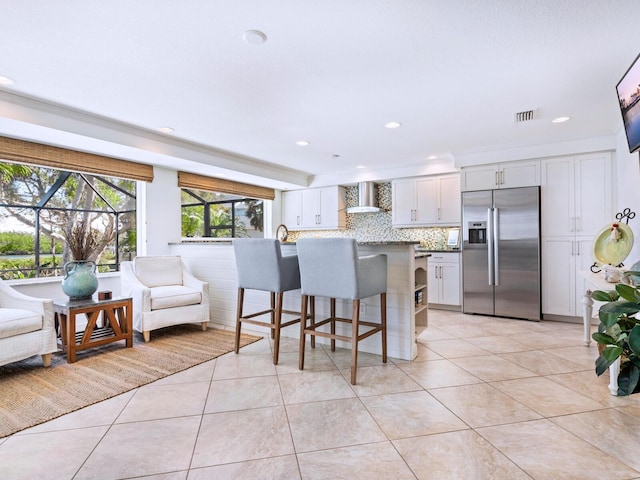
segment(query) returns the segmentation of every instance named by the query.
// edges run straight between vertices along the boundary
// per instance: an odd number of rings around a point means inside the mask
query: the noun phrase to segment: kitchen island
[[[428,252],[416,254],[414,247],[418,242],[410,241],[392,241],[388,242],[358,242],[359,255],[368,255],[382,253],[387,255],[388,268],[387,277],[387,337],[388,355],[393,358],[411,360],[417,355],[416,334],[416,324],[426,326],[428,322],[427,273]],[[209,283],[211,312],[211,322],[235,329],[237,293],[237,276],[234,251],[231,242],[210,241],[202,240],[170,244],[171,252],[182,256],[185,265],[196,277]],[[263,310],[269,306],[269,296],[267,292],[247,291],[245,295],[245,310],[249,312]],[[361,301],[361,318],[375,322],[379,321],[379,298],[371,297]],[[360,342],[360,351],[380,354],[380,341],[376,335]],[[284,308],[300,311],[300,291],[295,291],[284,294]],[[318,298],[316,302],[316,318],[328,317],[329,299]],[[351,301],[336,300],[337,315],[351,317]],[[299,330],[297,325],[282,329],[282,336],[298,338]],[[295,254],[296,247],[294,242],[282,242],[283,255]],[[350,348],[350,344],[342,344],[338,341],[338,346]]]

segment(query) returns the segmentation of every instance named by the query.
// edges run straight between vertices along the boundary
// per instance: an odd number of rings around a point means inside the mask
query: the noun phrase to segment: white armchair
[[[143,334],[145,342],[150,341],[150,331],[172,325],[188,323],[200,323],[204,332],[210,317],[208,283],[199,280],[186,270],[180,256],[140,256],[129,262],[121,262],[121,292],[123,296],[132,297],[133,303],[133,328]]]
[[[54,324],[53,301],[49,299],[41,299],[25,295],[15,290],[0,279],[0,366],[36,355],[41,355],[44,367],[50,366],[52,353],[57,350],[57,342]]]

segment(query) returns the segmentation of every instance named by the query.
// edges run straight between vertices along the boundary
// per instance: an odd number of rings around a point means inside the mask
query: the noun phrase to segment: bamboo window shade
[[[154,175],[153,166],[109,157],[16,139],[0,136],[0,159],[38,166],[93,174],[110,177],[115,177],[152,182]]]
[[[178,186],[182,188],[190,188],[200,190],[224,193],[259,199],[273,200],[275,197],[275,193],[274,189],[265,187],[247,184],[233,181],[180,171],[178,174]]]

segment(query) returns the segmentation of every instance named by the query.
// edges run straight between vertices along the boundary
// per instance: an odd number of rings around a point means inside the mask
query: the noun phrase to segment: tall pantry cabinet
[[[588,270],[594,261],[592,257],[592,243],[594,237],[606,223],[615,219],[612,207],[612,158],[609,152],[543,159],[541,163],[542,266],[542,314],[569,316],[578,316],[582,315],[581,299],[586,288],[584,282],[577,272],[581,270]]]

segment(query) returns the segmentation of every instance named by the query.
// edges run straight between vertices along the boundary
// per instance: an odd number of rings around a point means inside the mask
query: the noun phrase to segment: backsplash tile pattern
[[[378,183],[378,204],[382,211],[378,213],[347,214],[346,230],[289,231],[288,241],[294,241],[299,238],[318,237],[343,237],[354,238],[359,241],[419,241],[423,247],[433,249],[444,248],[447,237],[448,228],[444,227],[414,228],[393,228],[391,208],[392,204],[392,186],[390,182]],[[346,187],[346,206],[349,207],[358,205],[358,185]]]

